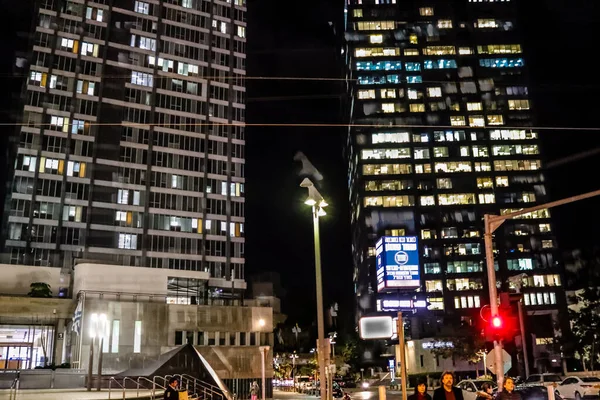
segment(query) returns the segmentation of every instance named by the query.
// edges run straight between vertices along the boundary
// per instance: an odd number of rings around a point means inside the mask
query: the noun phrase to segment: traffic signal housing
[[[518,313],[515,307],[517,304],[512,302],[508,293],[500,293],[500,303],[497,315],[490,315],[485,327],[485,335],[487,341],[500,341],[509,342],[513,341],[515,336],[519,334]]]

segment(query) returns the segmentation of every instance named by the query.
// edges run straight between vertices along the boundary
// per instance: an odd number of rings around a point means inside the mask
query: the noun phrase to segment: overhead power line
[[[464,126],[442,125],[408,124],[362,124],[352,123],[348,124],[340,123],[255,123],[233,122],[228,123],[216,122],[181,123],[174,124],[168,123],[139,123],[124,121],[120,123],[107,123],[85,122],[91,126],[113,126],[136,127],[144,127],[157,126],[161,127],[180,126],[230,126],[253,127],[314,127],[343,128],[351,127],[362,128],[378,128],[382,129],[397,128],[403,128],[426,129],[432,128],[443,129],[452,129],[456,130],[465,129],[510,130],[549,131],[600,131],[600,127],[557,127],[527,126],[500,126],[474,127]],[[37,128],[41,128],[49,126],[54,126],[50,123],[22,123],[15,122],[11,123],[0,123],[0,126],[25,126]]]

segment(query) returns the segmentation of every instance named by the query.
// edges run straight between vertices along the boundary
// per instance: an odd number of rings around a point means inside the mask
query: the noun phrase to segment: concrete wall
[[[30,289],[30,284],[36,282],[43,282],[50,285],[54,296],[58,296],[59,288],[63,287],[68,288],[70,283],[68,275],[61,277],[61,268],[18,265],[0,264],[0,294],[11,295],[27,295]]]
[[[240,333],[258,332],[269,341],[268,345],[273,346],[272,331],[272,308],[256,307],[202,306],[194,305],[170,305],[163,302],[145,302],[123,301],[95,297],[87,294],[83,309],[82,334],[74,338],[72,352],[75,356],[75,367],[87,369],[89,358],[89,349],[91,341],[89,332],[92,313],[106,313],[110,326],[114,320],[119,320],[118,352],[112,353],[113,336],[107,338],[109,353],[103,353],[103,370],[105,374],[112,374],[135,368],[146,368],[162,354],[177,347],[175,340],[176,331],[189,332],[193,334],[195,344],[197,344],[197,333],[202,331],[206,335],[220,333],[235,333],[238,341]],[[214,368],[221,379],[260,378],[261,372],[259,341],[253,346],[248,345],[224,346],[196,346],[200,352]],[[134,353],[134,331],[135,321],[142,321],[140,353]],[[272,366],[267,362],[267,375],[272,377]],[[79,363],[79,342],[81,338],[81,363]],[[94,358],[94,365],[97,365],[97,353]],[[269,359],[273,359],[271,349]]]
[[[98,264],[89,264],[84,263],[75,265],[74,284],[74,294],[78,294],[81,291],[106,291],[124,293],[138,293],[161,294],[167,295],[167,280],[169,276],[174,277],[194,278],[204,280],[208,280],[211,275],[207,272],[187,271],[179,270],[131,267],[118,265]]]
[[[440,358],[438,361],[428,347],[433,340],[431,339],[416,340],[408,341],[406,347],[407,369],[408,374],[415,374],[441,372],[446,370],[457,371],[474,371],[476,366],[470,364],[466,361],[446,359]],[[483,363],[479,363],[480,373],[483,368]],[[423,365],[421,365],[421,355],[423,358]],[[397,353],[396,360],[400,359]]]

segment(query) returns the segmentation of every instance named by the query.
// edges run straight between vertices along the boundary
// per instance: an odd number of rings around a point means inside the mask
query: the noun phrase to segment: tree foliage
[[[42,282],[34,282],[30,284],[30,290],[28,294],[28,296],[38,298],[51,298],[52,296],[52,292],[51,287],[49,284]]]
[[[435,356],[448,359],[458,359],[467,361],[474,364],[481,360],[480,352],[485,348],[485,341],[475,327],[467,325],[463,325],[454,330],[453,334],[445,337],[436,338],[431,347],[430,350]]]
[[[569,309],[569,316],[571,323],[571,334],[568,339],[572,343],[573,349],[583,359],[584,363],[591,360],[595,356],[594,362],[597,362],[597,355],[600,349],[600,344],[598,332],[600,325],[600,288],[597,287],[593,288],[586,288],[580,291],[577,295],[579,310]],[[593,357],[592,353],[596,354]]]

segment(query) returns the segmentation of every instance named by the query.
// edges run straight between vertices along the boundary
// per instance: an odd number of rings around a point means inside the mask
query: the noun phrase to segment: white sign
[[[506,350],[502,349],[503,373],[504,375],[511,369],[512,365],[512,359],[510,355]],[[495,351],[492,349],[486,356],[486,367],[494,374],[496,374],[495,369]]]
[[[359,321],[359,334],[362,339],[389,339],[393,336],[394,330],[394,323],[391,316],[377,316],[373,317],[362,317]]]

